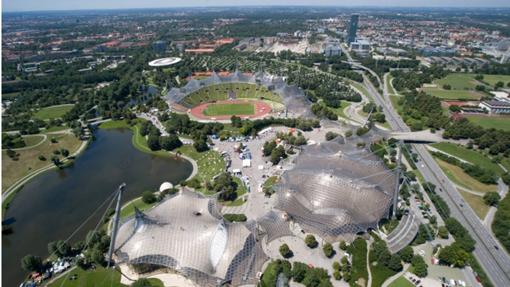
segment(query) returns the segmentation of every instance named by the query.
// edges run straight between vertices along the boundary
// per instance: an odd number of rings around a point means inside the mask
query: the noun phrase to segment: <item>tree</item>
[[[155,151],[160,149],[159,136],[154,134],[149,134],[147,141],[147,145],[151,150]]]
[[[274,148],[276,148],[277,145],[275,141],[273,140],[271,141],[266,141],[263,146],[263,155],[266,156],[270,156]]]
[[[160,145],[162,149],[169,151],[170,151],[183,145],[182,144],[182,143],[177,135],[173,134],[168,135],[170,136],[161,136],[159,139],[159,145]]]
[[[398,253],[400,257],[404,262],[409,263],[410,263],[414,255],[414,252],[411,246],[406,246],[400,251]]]
[[[46,157],[44,155],[40,155],[39,154],[38,159],[42,161],[46,161]]]
[[[61,154],[65,157],[68,157],[70,153],[69,154],[69,150],[63,148],[60,150]]]
[[[428,273],[427,266],[424,260],[421,256],[417,255],[414,255],[412,259],[411,264],[413,267],[413,273],[419,277],[423,278],[427,276]]]
[[[151,204],[155,202],[156,202],[157,198],[156,197],[152,191],[144,191],[142,194],[142,201],[147,204]]]
[[[287,244],[283,244],[279,247],[279,251],[281,255],[285,258],[289,258],[293,256],[293,252],[292,252]]]
[[[391,256],[388,262],[387,267],[396,272],[400,272],[403,268],[400,256],[396,255],[391,255]]]
[[[293,263],[292,272],[292,278],[297,282],[302,282],[306,275],[306,271],[307,272],[309,268],[305,263],[299,262],[295,262]]]
[[[332,140],[339,136],[339,134],[331,131],[330,131],[326,133],[325,138],[328,141]]]
[[[62,240],[57,240],[59,241],[54,241],[49,243],[48,246],[48,250],[50,254],[54,254],[58,257],[68,256],[71,252],[71,248],[66,242]]]
[[[233,127],[240,128],[242,125],[242,121],[240,117],[233,115],[231,118],[231,123]]]
[[[280,161],[282,159],[287,157],[284,147],[280,145],[281,146],[277,146],[271,153],[271,157],[270,159],[273,164],[273,165],[277,165]]]
[[[462,248],[459,244],[455,243],[452,244],[452,245],[442,248],[438,256],[439,259],[443,264],[452,265],[456,267],[464,267],[467,263],[470,257],[469,253],[468,253],[464,250]]]
[[[326,257],[331,258],[333,255],[334,257],[335,252],[332,245],[328,242],[323,245],[323,251]]]
[[[504,82],[500,81],[498,81],[495,86],[496,89],[499,89],[504,87]]]
[[[305,238],[305,244],[310,248],[316,248],[318,245],[318,243],[316,239],[313,234],[308,234]]]
[[[193,146],[197,151],[198,152],[203,152],[208,150],[209,148],[205,140],[201,139],[199,140],[194,142]]]
[[[342,240],[339,244],[339,248],[344,251],[347,250],[348,246],[346,242]]]
[[[489,206],[497,206],[501,198],[499,194],[496,192],[487,192],[483,197],[485,204]]]
[[[29,272],[33,272],[38,271],[42,268],[42,260],[40,257],[32,255],[29,254],[29,255],[24,256],[21,261],[21,265],[23,269]]]
[[[448,239],[449,235],[448,230],[445,226],[440,226],[438,229],[438,234],[440,238],[444,239]]]

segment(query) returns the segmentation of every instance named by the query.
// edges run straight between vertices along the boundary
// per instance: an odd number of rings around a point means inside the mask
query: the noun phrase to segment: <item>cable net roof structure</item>
[[[256,239],[253,224],[229,223],[220,218],[216,208],[215,200],[206,198],[187,189],[184,189],[175,196],[166,200],[145,213],[136,209],[135,215],[123,223],[119,229],[116,241],[116,249],[115,253],[119,261],[130,264],[151,264],[171,268],[181,273],[201,286],[215,286],[222,282],[231,282],[235,285],[253,283],[256,279],[255,275],[267,258],[262,251]]]
[[[301,154],[297,157],[294,168],[284,173],[277,188],[275,208],[286,213],[290,220],[298,224],[306,232],[316,234],[329,241],[345,240],[352,241],[357,233],[364,232],[370,228],[375,228],[380,219],[387,216],[391,206],[396,178],[394,172],[386,168],[382,162],[366,148],[358,148],[355,142],[346,143],[340,139],[332,141],[305,147]]]
[[[264,86],[273,91],[281,97],[288,116],[297,117],[312,117],[313,115],[310,109],[311,104],[305,94],[303,90],[296,86],[289,85],[285,82],[285,78],[273,75],[263,72],[258,72],[254,74],[245,74],[237,71],[226,76],[221,76],[214,72],[207,78],[198,80],[194,79],[190,80],[185,86],[179,88],[175,87],[169,90],[167,94],[164,98],[169,105],[180,104],[184,106],[183,99],[194,92],[205,87],[223,83],[250,83]]]

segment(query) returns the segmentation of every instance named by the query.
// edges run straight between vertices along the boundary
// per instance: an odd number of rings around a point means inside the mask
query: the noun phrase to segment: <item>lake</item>
[[[26,274],[21,268],[21,258],[29,253],[44,258],[48,256],[47,246],[49,242],[68,238],[76,228],[90,216],[124,181],[127,185],[122,200],[126,202],[141,195],[144,190],[157,190],[162,182],[169,181],[175,184],[187,178],[192,173],[192,164],[183,159],[159,157],[144,153],[134,148],[131,142],[132,133],[129,129],[98,130],[94,133],[96,138],[76,160],[73,166],[60,170],[55,169],[37,176],[26,184],[13,200],[4,218],[14,218],[15,222],[11,225],[13,233],[2,236],[2,286],[18,286]],[[70,241],[84,240],[86,233],[95,227],[104,209],[101,209]]]

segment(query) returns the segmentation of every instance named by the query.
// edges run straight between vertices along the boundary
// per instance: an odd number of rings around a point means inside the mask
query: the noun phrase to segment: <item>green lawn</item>
[[[479,100],[483,95],[484,94],[471,90],[445,90],[440,87],[436,88],[423,88],[422,90],[426,92],[426,93],[439,98],[447,100]]]
[[[450,180],[459,186],[467,189],[479,192],[486,192],[497,191],[497,185],[490,185],[484,184],[478,181],[470,176],[466,173],[459,167],[436,158],[435,159],[440,167]]]
[[[60,134],[55,134],[47,135],[48,139],[41,144],[33,147],[15,151],[19,155],[16,161],[10,158],[9,158],[6,151],[2,151],[3,160],[2,161],[2,191],[4,191],[18,180],[39,169],[52,165],[51,159],[55,150],[66,149],[72,154],[81,146],[82,142],[72,134],[64,133]],[[27,144],[34,145],[36,141],[40,141],[42,140],[40,136],[31,136]],[[51,137],[58,141],[52,144]],[[38,156],[44,156],[45,160],[40,160]],[[58,156],[62,160],[64,156]]]
[[[345,113],[345,109],[351,105],[353,103],[351,102],[345,101],[341,101],[341,103],[340,107],[336,108],[331,108],[335,113],[336,114],[340,117],[344,118],[349,119],[347,115]]]
[[[197,164],[198,168],[198,173],[194,178],[198,179],[201,183],[212,180],[212,178],[220,173],[225,170],[225,163],[223,157],[217,152],[213,150],[209,150],[201,153],[197,152],[195,148],[191,145],[184,145],[177,149],[176,148],[176,152],[179,151],[183,154],[195,160]]]
[[[28,148],[29,147],[34,146],[41,143],[44,139],[44,135],[40,134],[35,134],[37,135],[27,135],[23,136],[23,139],[26,145],[24,148]]]
[[[510,82],[510,75],[492,75],[484,74],[484,78],[483,81],[486,82],[492,86],[495,86],[497,82],[501,81],[502,82],[505,84],[505,88],[508,82]]]
[[[128,286],[120,283],[120,279],[121,275],[117,270],[113,269],[106,269],[102,267],[98,267],[94,270],[84,270],[80,268],[76,268],[70,271],[69,276],[65,275],[54,282],[47,287],[87,287],[91,286],[98,287],[123,287]],[[153,278],[149,279],[151,286],[160,287],[164,286],[161,280]],[[77,278],[74,280],[70,280],[69,278],[76,274]]]
[[[234,103],[230,104],[217,103],[213,104],[209,104],[205,110],[204,109],[204,114],[208,116],[212,116],[233,115],[253,115],[255,112],[255,106],[251,103]]]
[[[352,275],[351,282],[355,282],[361,286],[365,286],[368,280],[367,259],[367,245],[366,241],[360,238],[356,238],[353,242],[349,247],[349,251],[352,255],[352,268],[351,273]]]
[[[373,100],[363,84],[354,81],[350,81],[350,84],[360,91],[365,97],[371,101],[373,101]]]
[[[377,262],[372,262],[374,261],[371,257],[370,260],[370,265],[372,280],[372,287],[377,287],[382,286],[383,283],[390,277],[396,274],[396,272],[390,269],[382,264],[377,264]]]
[[[402,106],[398,103],[401,98],[400,96],[390,95],[390,100],[392,104],[392,105],[396,111],[400,114],[402,110]]]
[[[468,149],[460,145],[455,144],[446,142],[438,143],[430,145],[433,147],[451,155],[479,166],[483,168],[491,171],[499,175],[504,173],[500,166],[492,162],[491,159],[476,150]]]
[[[45,107],[40,109],[34,114],[34,118],[42,120],[46,120],[60,118],[68,112],[73,108],[74,104],[68,104],[64,105],[61,105]]]
[[[404,277],[402,276],[398,278],[389,285],[389,287],[413,287],[416,285],[414,285],[408,280]]]
[[[508,131],[510,131],[510,116],[497,116],[477,115],[466,115],[466,119],[467,118],[472,122],[481,126],[485,128],[491,128],[503,130]]]
[[[238,186],[236,191],[237,197],[237,199],[233,201],[223,202],[221,202],[227,206],[239,206],[245,203],[244,199],[241,198],[241,196],[247,193],[247,188],[241,180],[237,177],[233,177],[233,179],[237,184]]]
[[[434,83],[438,85],[439,88],[446,84],[449,84],[453,90],[466,90],[473,89],[480,83],[474,79],[475,74],[465,73],[450,73],[445,77],[440,79],[434,80]]]

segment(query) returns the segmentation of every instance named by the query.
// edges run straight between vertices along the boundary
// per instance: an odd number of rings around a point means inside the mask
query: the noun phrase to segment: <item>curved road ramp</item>
[[[404,215],[396,229],[389,234],[386,239],[388,247],[391,253],[395,253],[401,250],[412,242],[415,237],[416,237],[419,227],[416,216],[411,211],[408,215]]]

